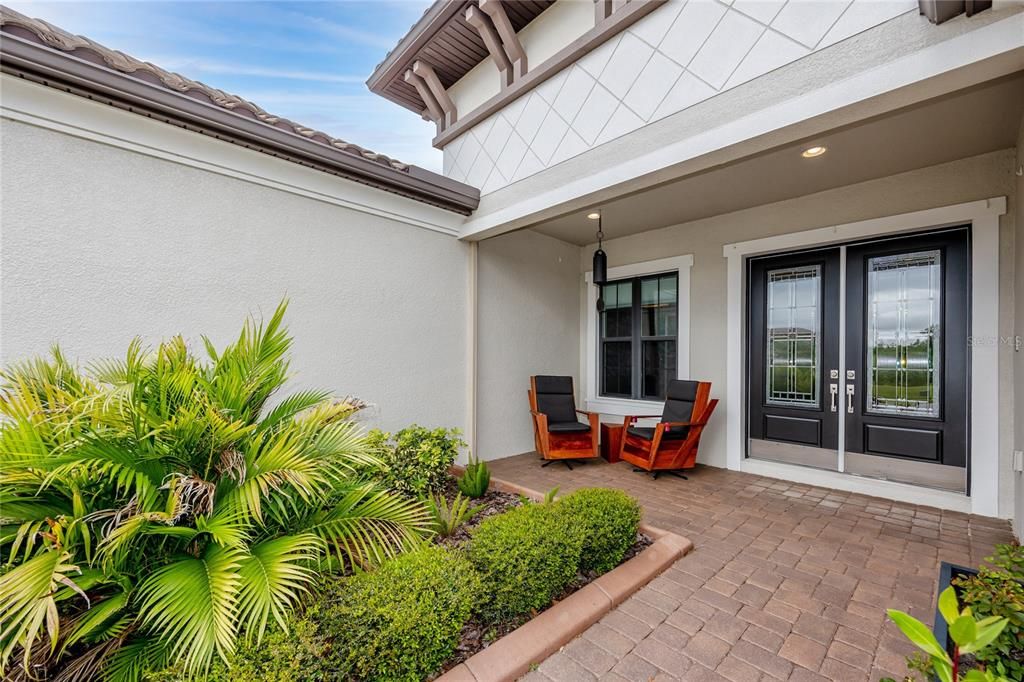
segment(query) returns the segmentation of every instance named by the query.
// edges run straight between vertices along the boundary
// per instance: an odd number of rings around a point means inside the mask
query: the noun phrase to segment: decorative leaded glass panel
[[[868,383],[867,407],[870,412],[922,416],[939,416],[941,296],[941,252],[936,250],[869,258],[868,272],[867,313],[868,317],[867,346]]]
[[[766,399],[769,404],[803,406],[817,406],[819,401],[818,391],[820,372],[820,309],[821,269],[818,265],[768,271],[767,314]]]

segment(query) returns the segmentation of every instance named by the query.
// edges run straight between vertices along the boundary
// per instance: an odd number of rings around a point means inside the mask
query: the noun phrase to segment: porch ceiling
[[[606,239],[628,235],[775,202],[1014,146],[1024,110],[1024,70],[1013,75],[834,131],[686,177],[600,205]],[[594,242],[594,223],[585,217],[589,210],[581,210],[533,225],[532,229],[574,244],[585,245]],[[827,153],[814,159],[803,159],[800,151],[815,144],[828,147]]]

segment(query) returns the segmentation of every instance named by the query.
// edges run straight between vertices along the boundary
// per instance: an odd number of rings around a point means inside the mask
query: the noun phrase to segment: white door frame
[[[971,223],[971,242],[971,339],[999,339],[999,216],[1006,213],[1006,197],[993,198],[724,245],[723,252],[728,261],[727,379],[726,400],[727,441],[727,468],[887,498],[990,516],[998,516],[999,469],[999,344],[983,342],[972,343],[970,351],[971,383],[970,454],[968,465],[971,492],[967,495],[779,463],[746,459],[744,446],[746,406],[745,367],[745,260],[751,256],[859,240],[875,236]]]

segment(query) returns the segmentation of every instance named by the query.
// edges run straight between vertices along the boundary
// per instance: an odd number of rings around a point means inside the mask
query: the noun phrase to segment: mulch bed
[[[527,615],[511,618],[495,623],[482,621],[474,617],[464,626],[457,649],[434,678],[458,665],[542,612],[553,606],[596,579],[598,575],[592,572],[581,572],[548,607]],[[488,518],[508,511],[523,504],[522,498],[514,494],[493,490],[489,490],[484,497],[473,501],[474,505],[485,505],[481,511],[449,538],[438,538],[434,541],[449,547],[462,547],[470,538],[470,531]],[[623,563],[633,558],[653,543],[652,539],[638,532],[635,542],[623,558]],[[458,491],[452,482],[445,491],[445,495],[450,501]]]

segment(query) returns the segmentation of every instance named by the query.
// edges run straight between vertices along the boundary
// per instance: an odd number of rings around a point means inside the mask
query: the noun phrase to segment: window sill
[[[588,411],[595,412],[602,414],[620,416],[661,414],[664,408],[664,403],[658,402],[619,398],[600,397],[586,400]]]

